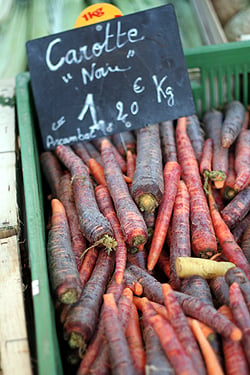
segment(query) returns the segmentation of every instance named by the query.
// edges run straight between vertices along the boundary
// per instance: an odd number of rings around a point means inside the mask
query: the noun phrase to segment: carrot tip
[[[239,328],[235,328],[232,332],[230,336],[231,340],[236,341],[240,341],[242,338],[242,332]]]

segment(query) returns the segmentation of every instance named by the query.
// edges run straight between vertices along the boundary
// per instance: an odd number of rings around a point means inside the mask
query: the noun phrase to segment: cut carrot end
[[[217,180],[219,181],[214,181],[214,185],[216,189],[220,189],[223,188],[225,181],[223,181],[225,180],[221,181]]]
[[[141,211],[150,212],[154,212],[158,205],[158,201],[156,199],[153,195],[149,193],[150,194],[144,193],[146,194],[142,194],[139,198],[139,200],[138,204]]]
[[[239,328],[235,328],[232,332],[230,336],[231,340],[234,341],[240,341],[242,338],[242,332]]]

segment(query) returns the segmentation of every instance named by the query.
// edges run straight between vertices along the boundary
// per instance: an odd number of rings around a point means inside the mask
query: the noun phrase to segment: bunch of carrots
[[[53,151],[44,151],[40,156],[41,166],[45,177],[50,209],[47,229],[48,233],[47,252],[49,273],[57,318],[61,331],[65,370],[78,375],[89,374],[191,374],[249,374],[250,364],[250,142],[249,111],[238,101],[232,101],[219,110],[207,111],[201,120],[195,115],[155,124],[136,130],[71,145],[60,145]]]

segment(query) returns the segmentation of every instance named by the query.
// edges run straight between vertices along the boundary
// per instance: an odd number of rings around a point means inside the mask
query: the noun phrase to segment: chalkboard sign
[[[27,52],[31,83],[44,149],[53,149],[59,144],[69,144],[138,128],[151,124],[193,114],[195,110],[191,87],[183,53],[174,7],[170,4],[88,26],[78,28],[36,39],[27,42]]]

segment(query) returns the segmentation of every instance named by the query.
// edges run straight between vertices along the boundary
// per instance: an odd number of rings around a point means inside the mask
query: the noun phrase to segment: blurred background
[[[178,22],[183,49],[197,47],[206,44],[224,43],[230,41],[240,40],[248,38],[250,31],[250,0],[174,0],[170,1],[164,0],[113,0],[115,1],[67,0],[0,0],[0,78],[10,78],[14,77],[19,73],[28,69],[27,64],[26,49],[25,45],[26,41],[74,28],[75,21],[80,13],[88,6],[101,2],[110,3],[118,7],[124,15],[125,15],[170,3],[174,5]]]

